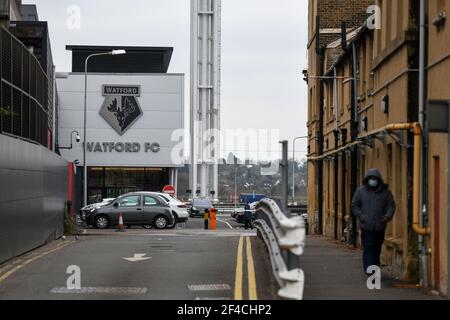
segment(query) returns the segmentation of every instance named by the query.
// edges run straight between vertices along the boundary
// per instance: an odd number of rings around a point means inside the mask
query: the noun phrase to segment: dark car
[[[209,209],[213,208],[213,204],[210,198],[194,198],[190,206],[190,217],[194,218],[197,217],[204,217],[205,210],[209,210]]]
[[[174,220],[170,206],[157,194],[149,192],[138,192],[127,194],[119,197],[110,203],[101,207],[95,208],[88,213],[86,217],[86,221],[87,225],[93,226],[99,229],[106,229],[118,225],[119,219],[119,214],[122,214],[124,225],[131,226],[142,226],[147,227],[152,226],[157,229],[164,229],[173,224]]]
[[[234,210],[234,217],[232,213],[232,217],[235,218],[237,223],[241,224],[245,224],[245,209],[243,208],[238,208]],[[250,212],[252,221],[256,220],[256,206],[258,203],[259,202],[254,202],[249,204],[249,209],[248,211]]]

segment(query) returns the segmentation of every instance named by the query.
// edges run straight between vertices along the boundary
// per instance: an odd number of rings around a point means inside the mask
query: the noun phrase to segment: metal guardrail
[[[304,253],[304,249],[306,240],[306,232],[304,220],[299,216],[289,217],[283,212],[275,201],[271,199],[262,199],[256,207],[256,220],[254,224],[258,231],[258,235],[265,241],[270,257],[274,276],[280,287],[278,294],[281,298],[288,299],[299,300],[303,300],[304,282],[305,280],[304,273],[300,267],[300,256]]]

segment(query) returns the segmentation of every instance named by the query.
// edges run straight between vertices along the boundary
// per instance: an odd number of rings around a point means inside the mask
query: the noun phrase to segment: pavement
[[[306,245],[305,252],[301,259],[301,264],[302,268],[305,273],[305,283],[304,300],[432,300],[440,298],[425,293],[416,288],[407,288],[385,274],[382,273],[381,290],[369,290],[367,287],[367,277],[362,271],[362,250],[350,248],[334,240],[325,237],[315,236],[308,236]]]
[[[0,266],[0,299],[5,300],[15,299],[54,300],[116,299],[159,300],[209,300],[256,299],[271,300],[276,299],[277,286],[272,278],[266,275],[271,274],[271,268],[264,244],[256,236],[256,231],[245,230],[228,216],[219,217],[218,231],[203,231],[203,219],[192,219],[187,223],[172,230],[148,230],[140,228],[127,229],[123,234],[110,230],[104,231],[89,229],[79,238],[69,237],[64,240],[58,240]],[[67,283],[76,284],[77,268],[80,272],[80,288],[67,290]]]

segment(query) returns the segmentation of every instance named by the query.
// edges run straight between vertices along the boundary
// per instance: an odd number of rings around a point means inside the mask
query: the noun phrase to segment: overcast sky
[[[223,61],[222,66],[222,128],[281,129],[281,139],[287,139],[291,142],[294,137],[306,135],[307,99],[306,85],[303,81],[301,71],[306,65],[307,23],[307,0],[222,0]],[[186,88],[189,93],[190,49],[190,0],[184,0],[38,0],[24,0],[23,3],[35,3],[38,8],[39,19],[49,21],[53,55],[57,71],[71,71],[71,53],[64,50],[67,44],[149,46],[170,46],[175,48],[169,72],[186,74]],[[71,30],[67,26],[68,10],[73,4],[81,8],[81,29]],[[306,142],[300,140],[297,147],[299,159],[305,157]],[[185,107],[189,108],[188,98]]]

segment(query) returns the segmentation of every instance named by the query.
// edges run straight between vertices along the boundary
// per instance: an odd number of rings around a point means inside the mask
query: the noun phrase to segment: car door
[[[126,196],[118,200],[116,210],[117,215],[122,212],[124,225],[133,224],[140,224],[142,220],[143,213],[142,202],[142,197],[139,195],[129,195],[131,196]]]
[[[148,195],[147,195],[145,196],[144,197],[144,217],[145,223],[152,224],[154,220],[155,217],[162,214],[164,215],[165,214],[167,210],[165,210],[166,208],[161,205],[160,201],[157,197]]]

